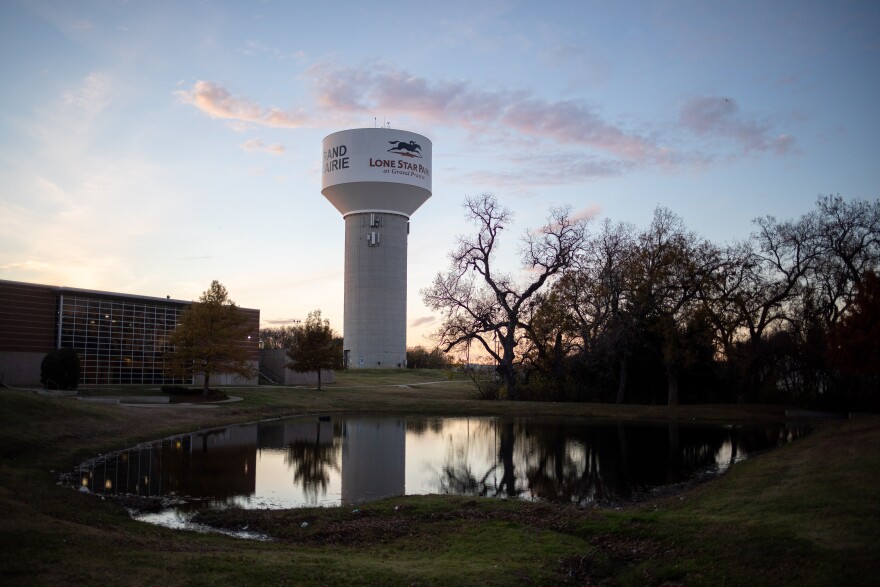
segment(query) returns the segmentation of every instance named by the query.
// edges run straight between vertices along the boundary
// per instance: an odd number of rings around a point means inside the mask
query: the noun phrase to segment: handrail
[[[284,377],[280,375],[271,369],[265,366],[261,365],[259,367],[259,373],[265,378],[273,383],[278,384],[284,384]]]

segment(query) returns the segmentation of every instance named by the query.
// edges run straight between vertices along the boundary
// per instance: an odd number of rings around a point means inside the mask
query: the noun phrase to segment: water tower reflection
[[[341,503],[345,505],[380,499],[405,493],[406,441],[406,421],[402,418],[365,419],[347,420],[343,428],[342,471],[342,484]]]

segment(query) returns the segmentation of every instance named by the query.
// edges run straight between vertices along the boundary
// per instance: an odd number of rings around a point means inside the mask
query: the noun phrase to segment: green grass
[[[138,585],[295,584],[460,584],[783,585],[874,585],[880,572],[880,417],[823,423],[813,435],[735,466],[726,476],[672,497],[620,510],[599,510],[502,500],[425,496],[390,499],[361,507],[357,515],[349,507],[279,511],[235,510],[211,514],[214,525],[262,531],[276,538],[271,543],[169,530],[132,521],[118,504],[57,486],[58,472],[66,472],[86,458],[145,440],[217,425],[306,413],[365,412],[448,414],[568,415],[589,418],[738,420],[779,419],[782,408],[746,406],[618,406],[579,404],[481,402],[467,379],[436,371],[381,370],[340,373],[326,390],[270,386],[227,388],[227,393],[244,400],[210,409],[128,407],[40,396],[26,391],[0,390],[0,576],[4,585],[47,585],[89,583]],[[100,389],[101,394],[117,395],[120,390]]]

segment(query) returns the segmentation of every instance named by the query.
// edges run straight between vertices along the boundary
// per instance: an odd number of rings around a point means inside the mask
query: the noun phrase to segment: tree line
[[[813,209],[797,219],[781,220],[768,216],[755,219],[752,236],[739,242],[714,243],[689,230],[677,213],[658,206],[647,228],[607,219],[592,226],[588,219],[573,217],[569,208],[553,208],[544,227],[526,232],[519,242],[524,277],[516,278],[495,266],[499,238],[513,217],[490,193],[465,200],[466,217],[476,225],[475,235],[458,238],[448,269],[421,293],[426,305],[444,316],[437,335],[440,349],[447,352],[475,345],[497,364],[492,390],[494,397],[625,403],[775,402],[846,409],[877,409],[880,404],[880,335],[877,267],[880,260],[880,201],[847,200],[838,195],[819,196]]]

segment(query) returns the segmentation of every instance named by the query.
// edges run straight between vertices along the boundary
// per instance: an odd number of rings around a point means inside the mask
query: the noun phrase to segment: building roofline
[[[98,290],[51,285],[0,279],[0,283],[5,283],[44,288],[59,294],[65,294],[69,293],[73,294],[94,295],[109,297],[126,299],[168,303],[178,305],[190,305],[195,302],[191,300],[181,300],[168,297],[164,298],[159,297]],[[250,310],[255,311],[258,309],[238,307],[243,310]]]

